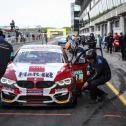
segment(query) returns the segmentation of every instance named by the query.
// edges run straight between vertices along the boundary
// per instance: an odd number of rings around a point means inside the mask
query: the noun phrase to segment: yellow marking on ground
[[[117,96],[124,105],[126,106],[126,98],[122,95],[120,94],[118,90],[114,87],[112,83],[108,82],[106,83],[108,87],[112,90],[115,95],[117,95]]]

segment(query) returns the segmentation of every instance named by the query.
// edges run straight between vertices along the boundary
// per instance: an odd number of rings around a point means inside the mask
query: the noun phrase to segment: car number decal
[[[81,70],[76,70],[78,71],[74,71],[74,73],[76,77],[77,81],[79,78],[79,80],[83,80],[83,71]]]

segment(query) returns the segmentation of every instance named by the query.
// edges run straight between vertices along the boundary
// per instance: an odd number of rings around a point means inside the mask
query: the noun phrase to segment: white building
[[[71,29],[73,33],[78,33],[79,31],[79,26],[78,28],[79,24],[79,16],[80,10],[80,6],[75,4],[76,3],[71,3]]]
[[[103,36],[104,34],[113,33],[113,34],[117,32],[118,33],[122,32],[123,33],[125,34],[126,32],[126,0],[75,0],[75,4],[77,4],[81,6],[81,12],[79,14],[79,20],[81,25],[78,27],[80,27],[79,30],[80,34],[84,34],[86,35],[92,32],[96,33],[94,34],[99,34]]]

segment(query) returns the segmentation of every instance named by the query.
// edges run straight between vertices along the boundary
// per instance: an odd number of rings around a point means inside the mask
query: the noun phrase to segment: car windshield
[[[14,60],[14,64],[15,62],[24,63],[32,63],[39,64],[54,63],[62,63],[62,54],[57,52],[45,51],[19,51]]]

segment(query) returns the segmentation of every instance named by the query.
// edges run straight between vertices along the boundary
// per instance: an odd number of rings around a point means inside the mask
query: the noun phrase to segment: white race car
[[[2,86],[1,93],[1,101],[3,105],[36,105],[50,105],[54,104],[65,105],[75,105],[77,102],[77,96],[76,92],[77,88],[81,88],[86,80],[86,72],[85,70],[86,64],[78,64],[72,65],[72,64],[68,62],[68,58],[66,54],[66,53],[62,47],[54,45],[24,45],[24,46],[20,48],[11,62],[10,62],[4,75],[1,79],[0,82]]]

